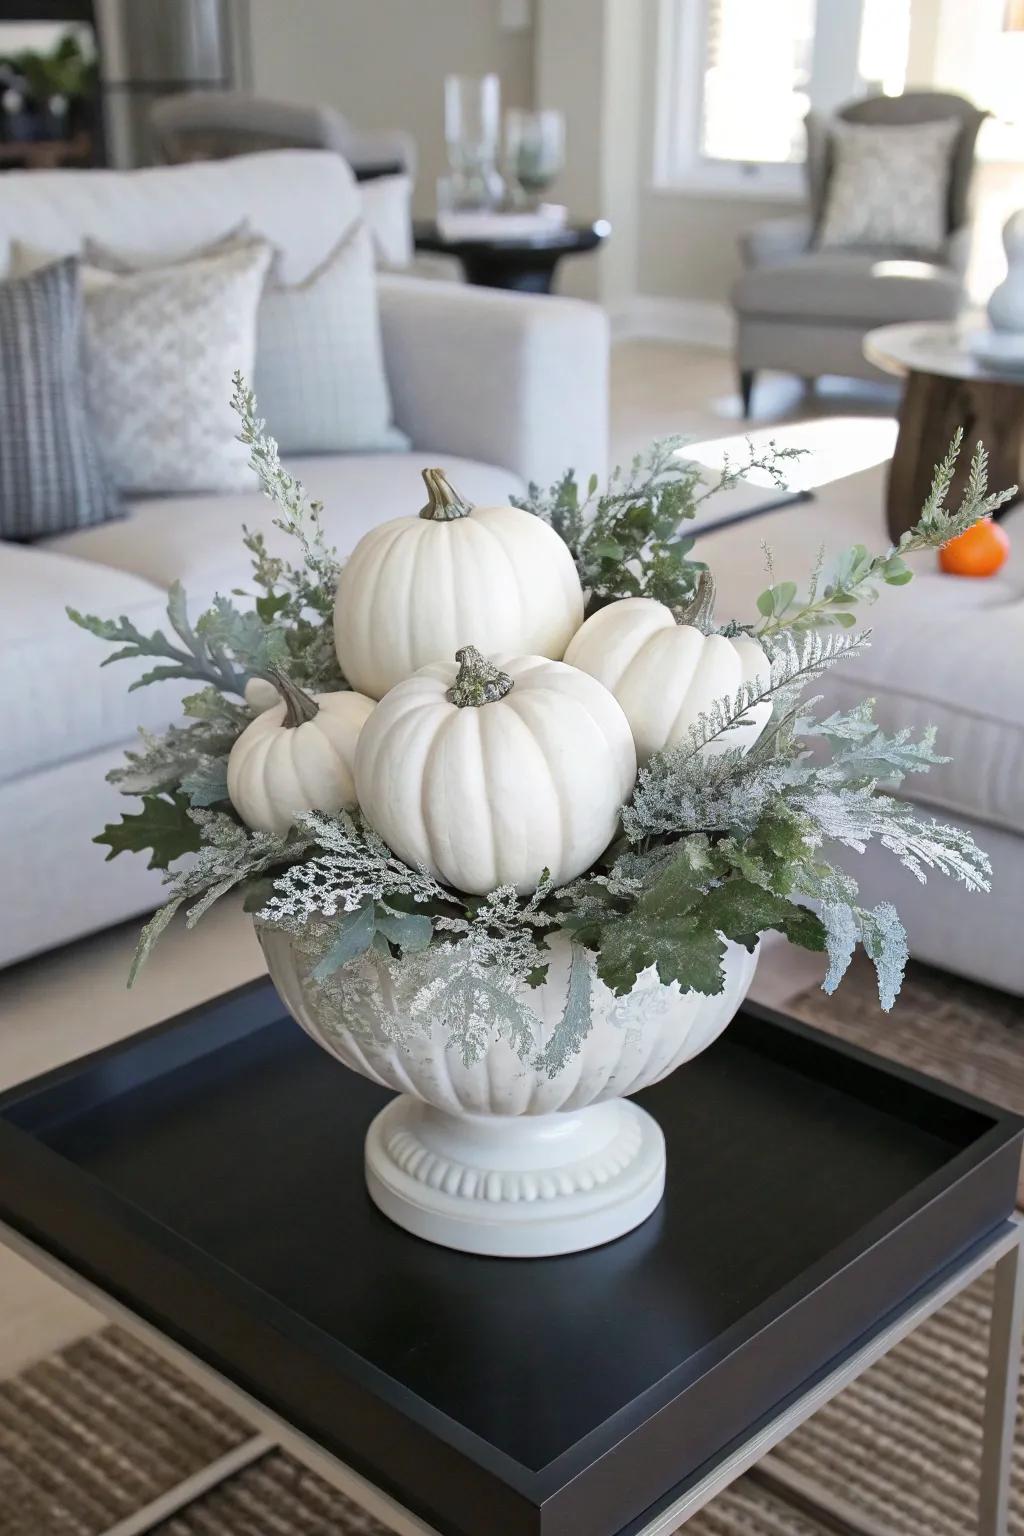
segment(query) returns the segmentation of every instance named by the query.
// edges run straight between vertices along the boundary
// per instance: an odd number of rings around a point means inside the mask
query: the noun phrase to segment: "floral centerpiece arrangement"
[[[660,1197],[665,1164],[659,1128],[625,1096],[688,1059],[724,1029],[749,986],[760,936],[771,929],[828,956],[826,991],[837,986],[859,942],[876,965],[883,1007],[893,1004],[908,951],[894,907],[864,908],[841,854],[877,840],[921,880],[932,871],[984,890],[990,865],[966,832],[925,817],[889,790],[940,761],[932,732],[884,734],[872,719],[872,702],[821,717],[807,685],[867,645],[853,610],[912,578],[906,557],[943,544],[990,514],[1011,492],[989,495],[980,444],[959,507],[946,507],[960,442],[953,443],[915,527],[881,555],[857,545],[801,588],[771,571],[752,623],[715,617],[713,579],[684,530],[705,498],[759,467],[782,484],[788,451],[750,452],[708,487],[676,439],[657,444],[601,490],[572,475],[507,507],[472,508],[436,469],[425,470],[427,505],[368,532],[343,566],[325,542],[318,506],[282,466],[250,392],[236,375],[234,403],[255,472],[301,556],[294,564],[269,551],[262,534],[242,531],[252,562],[252,592],[221,596],[193,621],[180,586],[168,594],[169,633],[142,634],[128,619],[71,618],[118,648],[108,659],[154,658],[132,687],[194,679],[182,724],[144,740],[110,779],[142,804],[96,838],[111,852],[144,851],[167,873],[168,899],[141,936],[133,973],[178,910],[194,925],[219,897],[241,887],[284,1002],[313,1037],[352,1067],[402,1092],[371,1126],[366,1149],[371,1194],[393,1219],[433,1240],[486,1253],[557,1253],[607,1240],[643,1220]]]

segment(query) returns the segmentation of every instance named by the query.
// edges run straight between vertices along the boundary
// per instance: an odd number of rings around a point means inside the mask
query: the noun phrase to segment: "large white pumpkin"
[[[504,883],[531,892],[546,868],[557,885],[573,879],[589,867],[615,837],[621,807],[632,791],[637,764],[628,723],[612,696],[589,675],[536,655],[487,662],[473,646],[459,650],[460,666],[435,662],[394,687],[379,704],[363,729],[356,755],[356,788],[361,812],[401,859],[428,867],[439,880],[469,894],[484,894]]]
[[[243,731],[229,753],[227,777],[229,799],[242,820],[253,829],[284,834],[300,814],[314,809],[329,813],[356,807],[354,761],[359,733],[375,706],[372,700],[350,690],[309,696],[279,673],[276,685],[283,701],[263,710]]]
[[[339,664],[352,687],[378,700],[396,683],[430,662],[449,660],[459,648],[473,642],[487,653],[535,654],[559,660],[583,618],[583,595],[574,562],[565,543],[539,517],[509,506],[472,508],[454,492],[439,469],[424,470],[430,500],[419,515],[397,518],[369,531],[359,542],[341,572],[335,604],[334,633]]]
[[[741,685],[759,678],[768,683],[771,668],[763,648],[751,636],[707,634],[694,625],[679,622],[667,606],[648,598],[628,598],[614,602],[592,615],[575,635],[566,652],[565,661],[597,678],[618,700],[631,726],[639,764],[644,765],[654,753],[679,742],[714,701],[734,697]],[[749,751],[772,714],[770,703],[754,706],[740,724],[727,730],[703,749],[711,756],[737,747]]]

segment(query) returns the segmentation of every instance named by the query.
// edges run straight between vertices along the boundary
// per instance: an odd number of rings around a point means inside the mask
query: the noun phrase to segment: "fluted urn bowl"
[[[440,1022],[409,1014],[401,961],[388,961],[371,951],[328,977],[314,974],[328,947],[271,926],[258,928],[272,980],[292,1016],[313,1039],[345,1065],[398,1094],[374,1119],[366,1137],[366,1175],[370,1195],[386,1216],[422,1238],[464,1251],[500,1256],[534,1257],[577,1251],[612,1240],[646,1220],[663,1196],[665,1173],[664,1137],[655,1120],[627,1097],[660,1080],[710,1045],[732,1020],[752,982],[757,956],[736,943],[726,946],[723,992],[711,997],[662,985],[653,969],[643,972],[627,997],[616,997],[595,973],[592,956],[576,950],[576,966],[585,965],[591,1024],[581,1043],[566,1049],[564,1023],[570,990],[580,985],[570,944],[562,934],[549,938],[550,964],[544,984],[519,991],[533,1041],[517,1049],[502,1035],[473,1056]]]

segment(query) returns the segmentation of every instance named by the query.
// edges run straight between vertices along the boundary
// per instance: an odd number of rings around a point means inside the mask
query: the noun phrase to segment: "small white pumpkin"
[[[701,624],[708,622],[714,593],[709,580],[704,582],[693,607],[677,617],[669,607],[649,598],[628,598],[613,602],[590,617],[573,638],[566,653],[566,662],[592,675],[614,694],[630,724],[641,767],[652,755],[681,741],[698,719],[715,701],[734,697],[741,684],[770,678],[770,664],[762,646],[744,633],[730,637],[705,633]],[[707,744],[703,750],[711,756],[735,748],[750,750],[770,717],[772,706],[768,702],[751,707],[741,722]],[[685,622],[692,615],[699,623]]]
[[[281,701],[260,713],[235,741],[228,759],[227,782],[230,801],[243,821],[254,830],[285,833],[301,813],[313,810],[332,812],[356,807],[354,761],[359,733],[375,706],[373,701],[351,690],[308,696],[280,672],[275,682]]]
[[[281,702],[281,694],[275,685],[267,679],[260,676],[254,676],[245,684],[244,697],[246,705],[256,713],[261,713],[273,707]]]
[[[573,879],[590,866],[614,838],[621,808],[635,784],[636,760],[628,723],[612,696],[592,678],[564,664],[537,656],[487,661],[469,645],[457,653],[458,666],[435,662],[394,687],[380,702],[363,731],[356,754],[356,786],[362,814],[402,860],[428,867],[439,880],[469,894],[482,894],[507,883],[522,893],[534,890],[545,868],[557,885]]]
[[[583,619],[583,595],[574,562],[564,541],[537,516],[510,506],[475,508],[458,496],[439,469],[423,470],[429,498],[419,515],[396,518],[364,534],[340,573],[333,621],[339,665],[351,686],[376,699],[429,662],[449,660],[458,648],[472,640],[486,653],[536,654],[558,660]]]

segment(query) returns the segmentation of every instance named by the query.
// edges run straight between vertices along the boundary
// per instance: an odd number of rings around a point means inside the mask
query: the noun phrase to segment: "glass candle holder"
[[[565,157],[565,121],[562,113],[554,109],[512,109],[506,114],[505,133],[505,166],[510,183],[516,190],[518,203],[528,206],[535,206],[555,181],[563,168]]]
[[[444,81],[444,114],[447,155],[451,172],[449,195],[452,205],[462,209],[500,207],[505,187],[497,168],[500,134],[500,81],[496,74],[481,77],[450,75]]]

